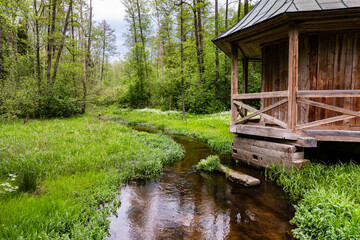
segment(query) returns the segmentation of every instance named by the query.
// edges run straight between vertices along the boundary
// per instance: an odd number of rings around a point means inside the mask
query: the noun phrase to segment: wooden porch
[[[261,1],[249,14],[233,27],[213,40],[215,44],[231,58],[231,121],[230,132],[235,134],[232,152],[234,158],[261,167],[267,167],[273,164],[279,164],[287,167],[304,165],[304,148],[316,148],[319,141],[328,142],[351,142],[359,145],[360,141],[360,24],[360,6],[358,2],[348,6],[337,0],[331,4],[312,1],[277,1]],[[261,92],[257,93],[248,93],[248,67],[250,61],[262,62]],[[238,90],[239,74],[238,67],[239,59],[242,63],[242,79],[241,94]],[[318,8],[322,3],[325,8]]]
[[[232,123],[230,127],[230,132],[239,134],[259,136],[263,137],[290,140],[297,142],[304,147],[316,147],[316,141],[331,141],[360,142],[360,127],[351,125],[351,120],[360,117],[360,112],[320,102],[316,99],[324,99],[349,98],[353,101],[360,97],[360,90],[296,90],[294,113],[290,112],[288,117],[289,121],[285,122],[271,115],[266,113],[278,109],[280,112],[282,106],[287,105],[287,109],[291,108],[289,100],[289,91],[281,91],[243,94],[233,94],[232,98],[235,114],[232,119]],[[324,119],[307,122],[308,111],[310,107],[322,109],[334,112],[337,116],[324,118]],[[278,101],[268,106],[257,109],[247,104],[247,100],[260,100],[262,103],[271,98]],[[339,122],[346,121],[350,124],[333,125],[329,124]],[[285,111],[280,114],[287,113]]]
[[[287,140],[301,147],[316,147],[316,141],[360,142],[360,89],[360,81],[359,77],[360,69],[360,35],[358,31],[347,35],[340,33],[335,37],[326,34],[309,36],[305,35],[299,38],[299,24],[291,23],[288,29],[288,39],[279,44],[277,43],[262,48],[262,55],[263,71],[261,93],[247,93],[248,79],[248,66],[250,58],[242,58],[243,69],[242,84],[242,94],[238,93],[238,55],[241,50],[239,43],[232,43],[231,47],[232,71],[232,117],[230,132],[242,135]],[[256,108],[248,102],[258,100],[261,108]],[[282,73],[277,73],[277,69]],[[343,37],[344,41],[340,41]]]

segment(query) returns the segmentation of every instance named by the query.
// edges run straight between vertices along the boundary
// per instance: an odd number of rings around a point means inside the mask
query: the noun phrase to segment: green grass
[[[291,222],[297,226],[294,232],[295,237],[299,239],[360,239],[360,167],[354,163],[345,164],[339,163],[331,166],[313,163],[309,166],[298,170],[287,171],[283,170],[279,172],[278,170],[270,171],[267,175],[269,180],[276,181],[284,190],[289,198],[295,205],[296,211],[295,216]],[[187,114],[184,121],[181,117],[181,112],[164,112],[150,109],[138,110],[130,110],[113,108],[109,108],[104,110],[105,115],[111,118],[116,118],[130,125],[143,125],[163,130],[172,134],[184,135],[197,138],[208,143],[213,148],[225,154],[231,154],[232,135],[227,132],[230,124],[230,113],[224,113],[208,115],[197,115]]]
[[[299,170],[284,171],[271,171],[268,175],[269,179],[277,182],[289,196],[291,201],[296,202],[295,208],[296,210],[295,217],[290,221],[298,227],[293,231],[296,238],[301,239],[360,239],[360,166],[354,163],[329,165],[313,163]]]
[[[198,139],[209,144],[213,149],[218,151],[223,154],[231,154],[231,146],[233,139],[233,135],[229,133],[230,119],[230,112],[226,112],[207,115],[198,115],[186,113],[186,119],[183,121],[181,112],[175,111],[163,111],[151,109],[135,110],[121,109],[113,107],[103,110],[105,117],[108,117],[122,121],[130,125],[136,125],[152,127],[167,132],[171,134],[188,136],[189,137]]]
[[[114,201],[118,188],[128,179],[155,177],[161,172],[163,166],[183,157],[182,148],[171,139],[163,135],[156,135],[134,131],[129,128],[113,122],[100,121],[87,116],[40,121],[31,120],[24,126],[21,121],[10,122],[0,121],[0,183],[8,181],[8,175],[13,174],[17,175],[14,185],[20,187],[18,191],[0,194],[0,239],[55,239],[59,238],[92,239],[106,239],[108,224],[107,216],[117,207],[118,202]]]
[[[204,159],[203,159],[198,163],[197,168],[199,170],[203,170],[209,172],[214,172],[215,170],[219,170],[221,166],[220,159],[217,155],[211,155]]]

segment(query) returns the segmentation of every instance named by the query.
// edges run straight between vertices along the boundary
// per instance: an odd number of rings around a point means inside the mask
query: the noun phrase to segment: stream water
[[[199,160],[216,153],[205,144],[180,137],[172,137],[183,146],[185,150],[185,159],[165,168],[158,180],[134,181],[121,188],[121,205],[116,215],[109,218],[111,222],[109,239],[198,239],[292,239],[291,231],[292,227],[289,223],[294,214],[294,208],[282,198],[283,193],[279,188],[270,183],[266,182],[258,170],[239,166],[230,166],[235,169],[260,179],[262,184],[257,187],[247,188],[227,180],[223,175],[217,174],[200,173],[195,168]],[[220,156],[223,163],[231,164],[231,158],[227,156]],[[136,128],[137,130],[150,131],[146,129]]]

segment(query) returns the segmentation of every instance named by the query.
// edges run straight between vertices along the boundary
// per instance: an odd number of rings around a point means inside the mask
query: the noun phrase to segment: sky
[[[128,51],[126,46],[124,46],[125,40],[123,34],[127,31],[127,27],[126,23],[124,19],[125,15],[125,8],[121,2],[121,0],[93,0],[93,7],[94,21],[99,22],[105,20],[110,24],[111,28],[115,30],[116,37],[117,41],[116,44],[119,55],[112,58],[111,61],[114,61],[122,58],[123,55]],[[229,7],[235,7],[237,1],[228,1],[232,3]],[[225,5],[225,0],[219,0],[219,5],[221,6]]]
[[[111,28],[115,30],[116,38],[117,39],[116,44],[117,48],[117,52],[119,52],[119,56],[114,57],[110,60],[114,61],[122,57],[127,51],[127,47],[125,45],[124,47],[125,39],[123,36],[127,29],[126,22],[124,21],[125,13],[125,8],[120,0],[93,0],[93,11],[94,19],[97,23],[105,19],[108,24],[110,24]]]

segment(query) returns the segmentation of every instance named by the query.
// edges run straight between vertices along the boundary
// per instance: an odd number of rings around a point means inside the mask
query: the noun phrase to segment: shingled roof
[[[260,0],[256,5],[244,18],[231,28],[225,32],[214,39],[213,42],[227,37],[235,33],[251,27],[265,21],[276,17],[283,14],[289,13],[298,13],[307,12],[322,11],[343,10],[356,8],[360,8],[360,0]]]

